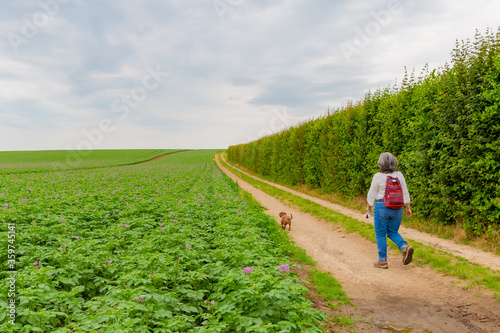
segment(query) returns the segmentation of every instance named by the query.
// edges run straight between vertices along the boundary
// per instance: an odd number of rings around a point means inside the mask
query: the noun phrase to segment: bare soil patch
[[[160,159],[170,155],[174,153],[169,153],[167,154],[161,155],[156,157],[149,160],[144,161],[136,163],[136,164],[140,164],[147,163]]]

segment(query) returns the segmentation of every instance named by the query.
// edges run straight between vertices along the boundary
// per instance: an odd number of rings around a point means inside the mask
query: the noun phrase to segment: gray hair
[[[398,162],[395,156],[388,152],[385,152],[380,155],[378,162],[378,164],[381,173],[385,173],[386,174],[394,172],[398,170],[397,165],[398,167]]]

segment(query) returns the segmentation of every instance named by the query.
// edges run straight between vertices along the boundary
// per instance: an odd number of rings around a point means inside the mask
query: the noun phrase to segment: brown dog
[[[288,223],[289,229],[290,232],[292,221],[293,216],[291,213],[289,217],[285,212],[280,212],[279,215],[281,219],[281,223],[282,229],[286,230],[286,226]]]

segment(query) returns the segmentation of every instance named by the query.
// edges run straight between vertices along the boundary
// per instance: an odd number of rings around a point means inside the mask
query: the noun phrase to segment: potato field
[[[98,167],[52,171],[39,166],[30,170],[23,166],[23,172],[4,173],[0,179],[0,255],[2,267],[0,271],[0,332],[300,332],[321,332],[321,322],[326,315],[311,308],[310,303],[303,295],[307,290],[289,269],[290,262],[282,243],[283,235],[275,221],[267,215],[228,178],[219,171],[213,160],[214,150],[178,152],[147,163],[125,166]]]

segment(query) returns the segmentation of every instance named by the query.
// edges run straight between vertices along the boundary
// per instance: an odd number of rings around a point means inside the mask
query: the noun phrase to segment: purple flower
[[[179,221],[174,219],[173,222],[176,223]]]
[[[112,263],[112,260],[108,260],[106,261],[105,261],[108,265]]]
[[[290,270],[290,268],[288,264],[286,265],[280,265],[277,269],[282,271],[289,272]]]
[[[170,216],[173,216],[175,214],[172,212],[170,212]]]
[[[36,266],[42,263],[39,261],[35,261],[33,264]]]
[[[191,245],[187,244],[184,246],[187,248],[191,248]]]
[[[253,266],[251,267],[245,267],[242,271],[243,274],[248,274],[254,271],[254,267]]]
[[[142,298],[138,297],[136,298],[137,302],[145,302],[145,298]]]

